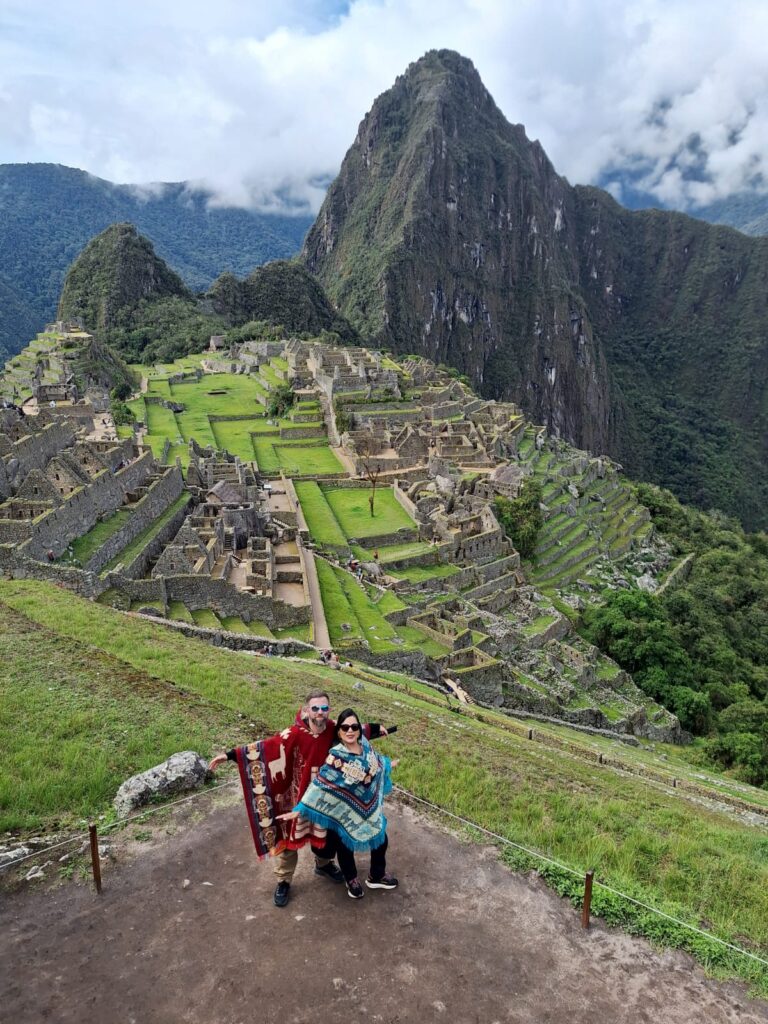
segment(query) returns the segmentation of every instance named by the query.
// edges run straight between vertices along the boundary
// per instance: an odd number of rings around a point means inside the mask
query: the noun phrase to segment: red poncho
[[[326,830],[319,825],[300,818],[283,821],[276,820],[279,815],[290,812],[300,800],[336,741],[334,721],[329,720],[323,733],[316,735],[309,730],[299,711],[292,726],[269,738],[235,749],[245,802],[257,854],[261,858],[279,853],[285,849],[298,849],[308,842],[317,847],[325,846]],[[364,735],[370,737],[370,728],[367,724],[363,729]]]

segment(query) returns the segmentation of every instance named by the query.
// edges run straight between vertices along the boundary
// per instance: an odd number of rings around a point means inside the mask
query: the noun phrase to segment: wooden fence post
[[[587,870],[585,877],[584,897],[582,913],[582,925],[583,929],[588,929],[590,924],[590,916],[592,892],[592,887],[594,872],[593,870]]]
[[[93,875],[97,894],[101,894],[102,888],[99,850],[98,843],[97,828],[95,824],[91,822],[89,829],[91,856]]]

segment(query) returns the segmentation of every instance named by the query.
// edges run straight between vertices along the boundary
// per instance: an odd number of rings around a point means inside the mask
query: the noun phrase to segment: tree
[[[339,435],[349,432],[352,426],[352,417],[342,406],[336,411],[335,418],[335,424]]]
[[[113,401],[111,404],[111,409],[114,421],[116,425],[125,425],[132,424],[136,418],[133,412],[126,403],[119,401]]]
[[[537,481],[527,480],[523,483],[519,497],[511,500],[498,496],[494,502],[496,515],[505,532],[523,559],[530,559],[534,556],[539,532],[543,523],[543,517],[540,506],[542,498],[542,487]]]
[[[111,393],[111,397],[118,402],[123,401],[130,397],[132,390],[130,383],[127,380],[123,379],[116,384]]]
[[[381,468],[374,460],[372,440],[369,435],[361,439],[357,442],[356,449],[365,476],[371,485],[371,492],[368,499],[371,517],[375,516],[375,496],[377,483],[381,472]]]
[[[295,395],[290,384],[280,384],[270,392],[269,396],[270,400],[267,409],[268,416],[272,419],[278,419],[283,418],[294,403],[295,399]]]

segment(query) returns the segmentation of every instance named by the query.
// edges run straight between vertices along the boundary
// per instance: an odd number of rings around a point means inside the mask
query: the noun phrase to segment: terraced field
[[[287,362],[275,358],[272,366],[262,367],[262,375],[221,373],[204,375],[198,380],[191,376],[180,382],[170,382],[169,376],[199,368],[201,357],[151,368],[137,367],[147,378],[147,393],[128,402],[137,419],[149,427],[144,439],[157,458],[162,458],[166,440],[171,443],[164,462],[171,464],[179,455],[185,467],[188,461],[188,441],[193,438],[200,445],[224,449],[246,461],[255,460],[262,473],[278,475],[282,472],[299,476],[317,473],[343,475],[345,470],[322,436],[316,440],[291,438],[290,432],[311,428],[325,432],[320,407],[316,401],[299,402],[288,416],[275,421],[268,420],[265,411],[269,390],[285,382],[278,374],[287,373]],[[152,397],[183,406],[183,411],[176,412],[152,401]]]
[[[582,474],[566,475],[571,459],[545,446],[538,451],[535,444],[536,428],[528,426],[518,448],[521,463],[532,470],[533,478],[542,485],[543,500],[549,510],[540,534],[530,574],[535,584],[547,591],[568,590],[579,578],[599,584],[598,564],[606,558],[617,559],[639,546],[651,531],[647,510],[637,505],[630,487],[612,472],[598,478],[596,469],[586,470],[588,485],[582,485]],[[577,484],[578,498],[568,490],[569,485]]]
[[[349,538],[363,539],[367,537],[393,533],[401,529],[415,531],[415,523],[394,497],[393,488],[377,488],[374,505],[374,515],[370,514],[369,497],[371,491],[367,488],[342,489],[326,488],[325,497],[341,528]]]

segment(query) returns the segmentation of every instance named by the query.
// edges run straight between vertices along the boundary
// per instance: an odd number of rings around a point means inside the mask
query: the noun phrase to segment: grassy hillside
[[[660,770],[686,778],[687,769],[675,752],[620,748],[626,771],[595,763],[595,754],[616,755],[616,744],[551,727],[537,731],[538,743],[527,739],[527,728],[492,712],[450,714],[439,696],[417,683],[361,670],[364,692],[352,692],[359,675],[333,672],[311,663],[292,663],[231,653],[186,640],[150,622],[133,620],[44,584],[9,580],[0,583],[0,653],[7,668],[0,685],[0,777],[15,781],[0,788],[0,827],[4,829],[62,827],[86,814],[105,810],[122,778],[163,759],[171,750],[198,747],[205,755],[225,743],[240,742],[289,722],[306,689],[325,679],[335,707],[352,702],[371,720],[398,721],[401,732],[386,745],[402,759],[397,781],[415,794],[580,870],[593,866],[601,880],[764,955],[768,953],[768,866],[765,833],[699,797],[695,800],[633,772]],[[768,992],[768,977],[747,960],[728,957],[660,920],[602,895],[597,902],[610,919],[667,943],[689,947],[709,966],[750,976],[761,991]],[[568,893],[568,879],[552,869],[545,872],[551,884]],[[743,787],[739,792],[759,805],[766,794]],[[713,795],[719,791],[718,781],[703,779]],[[46,792],[47,778],[55,779],[55,791]]]

